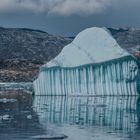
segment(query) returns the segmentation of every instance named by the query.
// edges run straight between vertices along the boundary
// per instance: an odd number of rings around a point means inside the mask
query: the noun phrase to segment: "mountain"
[[[133,55],[139,59],[140,62],[140,28],[108,28],[113,36],[121,47],[123,48]]]
[[[47,61],[51,59],[55,56],[60,52],[62,48],[70,42],[70,39],[59,36],[54,36],[42,31],[29,29],[24,29],[26,28],[20,29],[13,29],[7,28],[9,29],[4,28],[0,28],[0,60],[7,60],[11,59],[22,60],[28,60],[37,61],[35,60],[43,61]]]
[[[23,28],[20,29],[16,28],[2,28],[1,26],[0,31],[0,81],[3,82],[9,82],[17,81],[15,82],[25,81],[33,81],[34,78],[36,74],[37,75],[40,66],[53,58],[58,54],[59,54],[63,47],[72,41],[71,40],[71,39],[58,36],[51,35],[45,32],[38,30],[29,29]]]

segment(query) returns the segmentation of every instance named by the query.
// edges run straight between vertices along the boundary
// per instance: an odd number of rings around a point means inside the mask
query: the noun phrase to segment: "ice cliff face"
[[[66,46],[58,56],[45,65],[43,66],[46,67],[54,67],[58,66],[63,67],[74,67],[82,65],[94,63],[98,63],[114,59],[120,58],[125,56],[129,56],[129,54],[122,49],[115,40],[107,29],[103,28],[100,28],[94,27],[85,30],[78,34],[76,38],[75,38],[73,42]]]
[[[34,82],[35,94],[38,95],[70,95],[68,94],[81,95],[138,95],[138,87],[139,67],[135,58],[133,58],[130,54],[126,52],[119,46],[115,40],[107,30],[103,28],[89,28],[80,33],[77,36],[72,43],[65,47],[59,55],[41,68],[39,76]]]

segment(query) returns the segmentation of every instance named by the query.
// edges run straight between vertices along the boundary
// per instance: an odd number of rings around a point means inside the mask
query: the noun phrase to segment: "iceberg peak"
[[[73,41],[73,42],[68,45],[65,47],[64,48],[58,56],[43,66],[44,67],[75,67],[88,64],[95,63],[99,63],[115,59],[121,58],[125,56],[129,56],[130,54],[123,50],[112,36],[109,31],[105,28],[92,27],[92,28],[85,29],[85,30],[79,33]]]

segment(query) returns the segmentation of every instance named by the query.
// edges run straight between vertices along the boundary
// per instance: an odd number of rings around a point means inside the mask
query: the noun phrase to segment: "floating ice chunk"
[[[108,29],[93,27],[95,28],[90,28],[85,30],[78,34],[72,43],[66,46],[58,56],[46,64],[41,67],[40,73],[38,78],[34,82],[34,89],[36,95],[69,95],[75,93],[81,93],[76,95],[86,95],[91,96],[104,95],[102,96],[109,95],[137,95],[139,91],[139,84],[138,80],[139,74],[139,65],[136,59],[128,53],[121,48],[116,41],[112,36],[107,30]]]
[[[27,118],[28,119],[32,119],[32,115],[28,115]]]
[[[6,115],[1,116],[2,120],[10,120],[10,115],[6,114]]]
[[[6,103],[11,102],[14,103],[12,102],[17,102],[17,99],[11,99],[4,98],[0,99],[1,104],[2,103]]]
[[[67,138],[67,136],[62,134],[60,135],[47,135],[33,136],[32,139],[46,140],[62,140]]]

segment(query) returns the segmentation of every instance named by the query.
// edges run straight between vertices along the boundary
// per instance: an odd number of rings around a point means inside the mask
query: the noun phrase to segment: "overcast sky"
[[[57,34],[67,36],[72,36],[76,34],[80,31],[88,27],[96,26],[113,27],[140,27],[140,0],[0,0],[0,26],[7,27],[22,27],[38,29],[46,31],[52,34]]]

